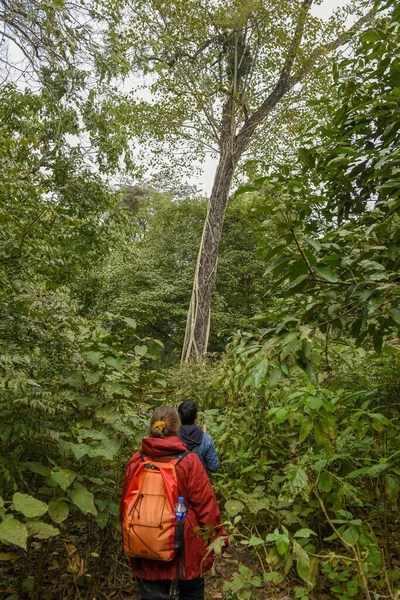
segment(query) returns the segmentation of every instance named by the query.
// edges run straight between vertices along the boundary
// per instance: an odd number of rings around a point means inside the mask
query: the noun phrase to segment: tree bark
[[[204,360],[207,350],[210,325],[211,305],[211,298],[216,276],[219,247],[224,219],[233,177],[237,162],[234,149],[230,143],[226,143],[221,151],[220,160],[217,168],[210,198],[198,255],[191,300],[188,312],[185,337],[182,354],[182,362],[194,361],[200,363]]]

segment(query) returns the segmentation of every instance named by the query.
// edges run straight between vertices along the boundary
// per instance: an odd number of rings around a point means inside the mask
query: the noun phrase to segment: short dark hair
[[[190,399],[186,399],[179,405],[178,410],[182,425],[188,425],[193,424],[196,418],[197,414],[197,407],[194,401]]]

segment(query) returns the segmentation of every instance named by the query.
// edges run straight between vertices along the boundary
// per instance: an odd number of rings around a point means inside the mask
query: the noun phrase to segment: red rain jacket
[[[190,502],[185,522],[184,537],[184,569],[180,568],[180,579],[188,580],[196,578],[211,568],[215,556],[211,551],[206,558],[207,545],[201,536],[194,532],[193,528],[208,526],[215,528],[215,535],[208,543],[217,537],[227,535],[221,525],[220,513],[212,485],[200,460],[196,454],[190,453],[181,460],[176,466],[179,494],[185,498],[185,503]],[[130,565],[135,576],[150,580],[174,580],[176,576],[176,558],[169,562],[165,562],[147,559],[140,559],[140,572],[138,559],[129,557]],[[175,435],[165,439],[155,438],[143,438],[141,451],[148,456],[157,457],[182,453],[186,450],[186,446]],[[126,492],[136,470],[142,461],[140,453],[136,452],[131,458],[127,466],[123,485],[120,509],[121,514]]]

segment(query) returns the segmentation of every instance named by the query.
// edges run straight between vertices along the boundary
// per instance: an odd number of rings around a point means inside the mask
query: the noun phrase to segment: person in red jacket
[[[226,533],[221,524],[220,513],[213,488],[198,456],[190,451],[176,466],[179,495],[183,496],[188,507],[184,528],[184,547],[173,560],[168,562],[146,559],[129,558],[133,573],[137,579],[142,600],[158,600],[168,597],[172,582],[178,580],[179,600],[204,600],[204,581],[202,574],[211,568],[215,557],[213,552],[207,553],[207,544],[204,538],[208,537],[208,543],[220,536],[226,537]],[[180,440],[178,436],[180,424],[178,413],[170,407],[164,406],[155,409],[150,424],[150,436],[142,439],[141,452],[147,456],[157,458],[179,454],[186,452],[186,447]],[[122,513],[124,498],[135,472],[142,461],[140,452],[136,452],[131,458],[126,468],[122,492],[120,513]]]

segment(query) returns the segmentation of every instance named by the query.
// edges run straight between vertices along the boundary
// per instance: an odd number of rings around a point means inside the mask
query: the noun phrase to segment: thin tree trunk
[[[217,169],[209,202],[197,261],[191,300],[188,312],[186,329],[182,355],[182,362],[188,362],[192,360],[201,363],[205,357],[207,350],[210,325],[211,303],[211,298],[216,276],[219,246],[221,238],[223,224],[233,176],[237,161],[231,144],[227,143],[221,152],[221,157]]]

